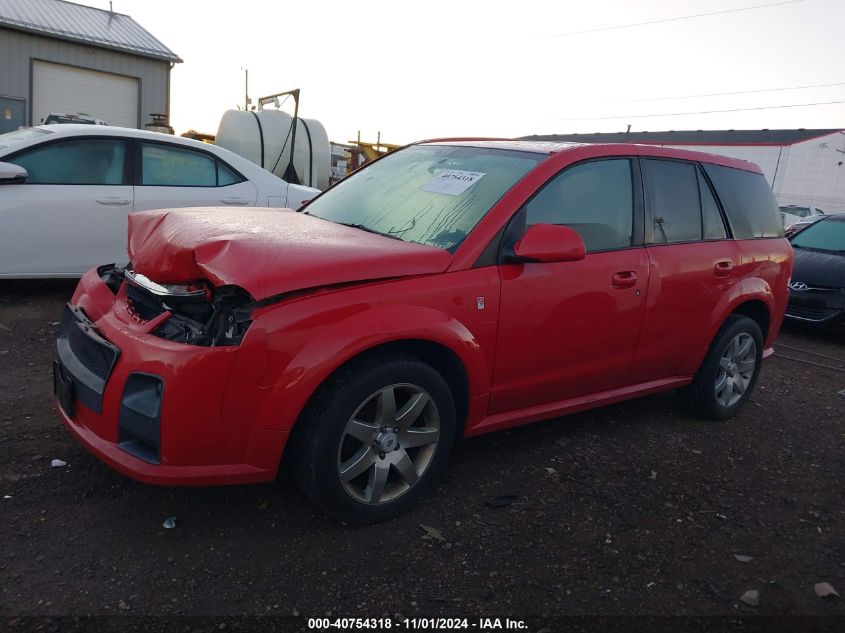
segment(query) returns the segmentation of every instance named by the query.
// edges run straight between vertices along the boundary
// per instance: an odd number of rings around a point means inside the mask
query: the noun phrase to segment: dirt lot
[[[17,616],[118,615],[199,615],[216,617],[277,615],[326,616],[532,616],[533,627],[556,631],[555,615],[798,615],[845,616],[845,599],[816,597],[814,585],[825,580],[845,596],[845,414],[845,373],[777,357],[768,360],[754,398],[738,418],[722,424],[693,419],[680,409],[673,394],[665,394],[458,443],[445,483],[410,515],[375,527],[347,528],[328,519],[303,500],[290,483],[222,488],[158,488],[136,483],[108,469],[75,442],[57,420],[50,392],[54,325],[74,283],[0,283],[0,618],[22,627]],[[783,332],[778,352],[845,369],[845,328],[820,332],[792,327]],[[518,495],[514,504],[491,508],[487,500],[504,495]],[[738,599],[748,590],[759,590],[759,606],[748,606]],[[420,524],[441,530],[443,542],[427,535]],[[162,529],[163,520],[175,515],[176,529]],[[54,457],[68,462],[67,467],[51,468]],[[794,347],[835,358],[807,356]],[[742,563],[735,555],[754,557]]]

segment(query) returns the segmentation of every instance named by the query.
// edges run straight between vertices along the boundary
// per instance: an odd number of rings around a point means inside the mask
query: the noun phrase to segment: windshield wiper
[[[404,241],[398,236],[376,230],[359,223],[350,223],[335,221],[335,223],[352,228],[359,229],[371,233],[380,235],[394,239]]]

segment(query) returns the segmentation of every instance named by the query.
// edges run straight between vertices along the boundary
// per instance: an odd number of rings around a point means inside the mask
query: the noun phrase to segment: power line
[[[844,82],[829,83],[776,88],[760,89],[740,91],[713,93],[705,93],[690,95],[647,98],[628,100],[614,101],[610,103],[630,103],[688,99],[721,96],[731,96],[747,94],[751,94],[775,92],[793,90],[817,88],[840,86],[845,85],[845,81]]]
[[[586,34],[631,28],[690,19],[741,12],[801,2],[805,0],[783,0],[783,1],[765,4],[698,14],[653,20],[644,22],[582,30],[547,36],[541,39],[559,38]]]
[[[727,109],[687,112],[664,113],[597,117],[593,117],[553,119],[553,121],[584,121],[645,118],[679,116],[719,113],[723,113],[764,110],[819,106],[845,103],[845,99],[833,101],[782,105]]]

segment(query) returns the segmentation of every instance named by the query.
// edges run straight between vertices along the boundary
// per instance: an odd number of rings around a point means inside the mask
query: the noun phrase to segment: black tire
[[[763,341],[762,333],[758,324],[750,318],[742,315],[730,315],[717,333],[692,383],[678,391],[689,407],[697,415],[714,420],[723,420],[734,416],[753,392],[759,377],[762,363]],[[727,351],[729,345],[738,337],[744,334],[750,336],[755,345],[754,364],[753,372],[742,394],[736,401],[726,405],[716,394],[717,379],[720,375],[720,361]]]
[[[392,354],[388,356],[370,355],[351,362],[326,381],[317,391],[295,427],[290,448],[295,477],[301,490],[329,515],[349,524],[367,524],[383,521],[403,513],[415,505],[421,496],[432,489],[441,479],[455,437],[456,419],[454,400],[450,388],[442,376],[428,364],[406,354]],[[402,385],[417,387],[429,396],[439,422],[439,437],[434,447],[425,448],[427,463],[415,484],[407,484],[396,467],[387,465],[390,475],[399,487],[410,485],[394,499],[373,503],[354,497],[347,487],[354,487],[356,479],[345,484],[341,481],[341,455],[351,437],[346,434],[347,424],[353,416],[360,417],[359,408],[383,390],[396,386],[397,392]],[[385,459],[380,451],[373,449],[374,454],[367,459]],[[399,393],[396,397],[396,410],[401,409]],[[408,455],[414,454],[417,449],[408,449]],[[367,444],[361,443],[359,450],[364,450]],[[360,475],[365,477],[369,470]]]

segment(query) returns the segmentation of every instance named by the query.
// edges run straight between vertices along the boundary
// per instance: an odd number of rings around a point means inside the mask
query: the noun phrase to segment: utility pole
[[[248,94],[248,69],[244,69],[245,75],[245,94],[244,92],[245,103],[244,110],[247,111],[249,110],[250,100]]]

